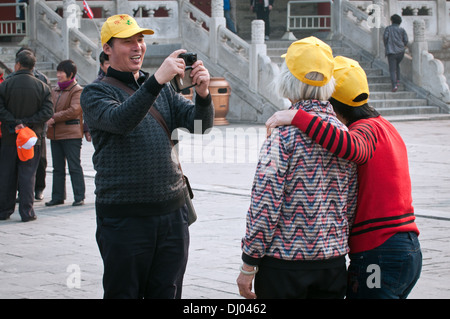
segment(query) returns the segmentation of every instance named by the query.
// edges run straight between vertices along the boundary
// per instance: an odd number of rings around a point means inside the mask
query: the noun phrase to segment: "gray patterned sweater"
[[[195,104],[174,91],[169,85],[159,85],[153,76],[141,71],[141,77],[136,81],[131,73],[119,72],[109,67],[107,76],[115,77],[135,90],[135,93],[131,96],[123,90],[104,82],[93,83],[86,86],[81,94],[81,103],[85,120],[90,130],[95,151],[93,157],[93,162],[96,173],[95,181],[96,207],[97,215],[106,217],[144,216],[168,213],[184,205],[182,174],[177,164],[171,159],[171,144],[164,130],[149,112],[150,107],[155,107],[165,119],[170,131],[180,127],[186,128],[192,133],[194,129],[194,120],[201,120],[203,132],[213,125],[214,111],[210,95],[206,99],[196,96]]]

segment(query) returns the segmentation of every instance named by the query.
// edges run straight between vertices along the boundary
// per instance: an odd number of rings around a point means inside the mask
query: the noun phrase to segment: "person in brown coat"
[[[52,89],[52,97],[54,105],[54,116],[47,122],[48,126],[47,136],[51,141],[51,147],[53,166],[53,174],[52,197],[51,201],[47,202],[45,206],[51,206],[63,204],[65,199],[65,184],[66,160],[67,160],[74,196],[73,206],[79,206],[84,204],[85,194],[85,187],[84,176],[81,164],[81,149],[83,133],[83,120],[80,99],[82,88],[76,81],[75,76],[77,72],[77,68],[74,62],[70,60],[64,60],[57,67],[57,71],[58,85]]]

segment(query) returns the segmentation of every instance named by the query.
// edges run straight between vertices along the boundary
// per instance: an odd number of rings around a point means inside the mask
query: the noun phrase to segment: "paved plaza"
[[[189,177],[195,193],[194,203],[199,218],[190,228],[191,240],[189,260],[184,283],[183,298],[196,299],[240,299],[235,282],[241,262],[240,242],[245,230],[245,219],[259,148],[264,140],[264,126],[233,124],[214,128],[211,134],[203,137],[181,134],[180,152],[184,173]],[[49,208],[43,203],[51,198],[52,173],[50,146],[48,150],[47,186],[44,201],[34,202],[38,220],[23,224],[16,209],[10,220],[0,222],[0,299],[102,299],[102,263],[95,239],[96,222],[95,217],[94,172],[91,159],[93,151],[92,144],[83,140],[82,159],[87,189],[85,205],[80,207],[72,207],[73,196],[69,175],[67,179],[67,199],[64,205]],[[407,143],[413,189],[413,196],[423,255],[423,266],[422,275],[409,298],[450,298],[450,120],[435,121],[393,122]]]

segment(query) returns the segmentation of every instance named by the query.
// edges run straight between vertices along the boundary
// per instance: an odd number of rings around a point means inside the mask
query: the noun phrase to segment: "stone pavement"
[[[240,299],[235,282],[240,264],[240,241],[245,229],[245,219],[259,148],[264,140],[264,126],[257,126],[233,124],[214,128],[211,134],[203,137],[181,134],[181,157],[185,174],[189,177],[195,193],[194,203],[198,214],[198,221],[190,227],[191,236],[190,255],[184,283],[183,298],[196,299]],[[0,299],[102,299],[102,263],[95,240],[94,173],[91,160],[93,144],[83,141],[82,160],[87,188],[85,205],[81,207],[72,207],[73,196],[69,176],[67,180],[67,200],[64,205],[48,208],[43,204],[51,197],[51,152],[48,152],[47,186],[44,201],[34,203],[38,218],[36,222],[22,223],[16,210],[9,221],[0,221]],[[408,147],[414,199],[423,255],[423,273],[409,298],[450,298],[450,121],[395,122]]]

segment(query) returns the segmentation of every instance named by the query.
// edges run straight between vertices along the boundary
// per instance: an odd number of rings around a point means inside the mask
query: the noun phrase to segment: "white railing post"
[[[79,8],[75,0],[63,0],[63,20],[62,27],[64,54],[64,59],[70,59],[70,29],[74,28],[78,29],[80,26],[78,12]]]
[[[414,28],[413,33],[414,31],[414,37],[413,42],[411,46],[412,52],[412,79],[415,84],[420,86],[422,85],[421,81],[422,77],[422,61],[421,56],[423,51],[428,51],[428,44],[425,40],[425,24],[424,20],[415,20],[413,23]]]
[[[264,40],[265,30],[265,24],[263,20],[253,20],[251,26],[252,26],[251,31],[252,29],[251,38],[252,38],[251,43],[250,53],[249,60],[250,63],[249,68],[249,87],[251,91],[256,92],[258,91],[259,64],[259,55],[267,55],[267,50],[266,45]]]
[[[437,28],[437,35],[441,36],[445,36],[446,35],[447,27],[448,23],[450,23],[449,15],[447,13],[447,8],[446,1],[444,0],[436,0],[436,4],[437,8],[436,12]]]
[[[414,20],[413,24],[414,28],[414,41],[411,46],[412,50],[412,77],[413,83],[423,88],[442,101],[450,105],[450,89],[447,83],[444,73],[444,67],[442,62],[438,59],[434,59],[433,55],[428,52],[428,43],[425,36],[425,20]]]
[[[36,2],[40,1],[38,0],[34,1],[30,1],[29,8],[29,15],[28,19],[29,22],[28,29],[30,29],[28,34],[32,42],[36,41],[36,31],[37,33],[36,26],[37,26],[36,19],[37,19],[36,14]]]
[[[128,3],[130,2],[127,0],[115,0],[116,4],[116,13],[114,14],[127,14],[131,16],[133,16],[132,5]]]
[[[333,21],[332,29],[333,27],[334,29],[334,36],[338,35],[339,39],[342,35],[342,8],[342,3],[341,5],[342,0],[335,0],[332,6],[332,9],[331,14],[333,17],[332,21]]]
[[[210,47],[210,58],[212,63],[217,63],[218,59],[219,38],[219,34],[218,29],[221,27],[226,27],[226,21],[224,16],[223,5],[223,0],[211,0],[211,17],[209,34],[210,44],[209,49]]]

